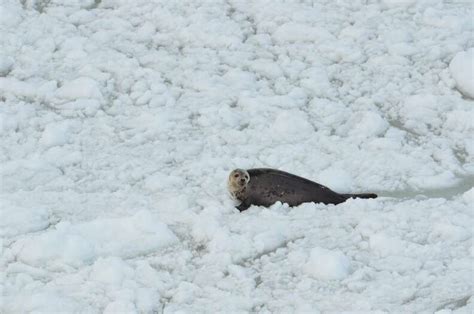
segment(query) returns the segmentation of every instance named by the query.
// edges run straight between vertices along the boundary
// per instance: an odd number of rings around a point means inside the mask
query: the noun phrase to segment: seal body
[[[242,203],[237,207],[240,211],[246,210],[250,205],[269,206],[278,201],[289,204],[291,206],[296,206],[307,202],[311,202],[329,204],[338,204],[343,202],[350,198],[376,198],[377,194],[341,194],[334,191],[325,186],[309,180],[280,170],[264,168],[258,168],[246,170],[238,169],[233,171],[229,177],[229,192]],[[237,186],[232,191],[232,184],[235,180],[239,180]],[[248,180],[245,178],[248,173]]]

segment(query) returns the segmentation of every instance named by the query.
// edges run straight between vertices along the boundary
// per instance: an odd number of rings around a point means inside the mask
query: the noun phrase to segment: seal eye
[[[234,174],[234,177],[237,178],[239,177],[239,174]]]

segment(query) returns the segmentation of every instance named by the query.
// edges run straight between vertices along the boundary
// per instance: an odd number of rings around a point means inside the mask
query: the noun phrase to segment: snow
[[[13,58],[0,55],[0,76],[6,76],[12,69],[14,65],[14,61]]]
[[[298,42],[320,42],[333,39],[333,37],[330,32],[329,32],[323,28],[312,27],[307,25],[289,22],[284,24],[278,28],[273,34],[273,38],[279,43]]]
[[[326,280],[343,279],[349,275],[350,269],[350,260],[339,251],[335,251],[335,252],[321,248],[315,248],[311,250],[310,256],[307,263],[305,264],[304,269],[309,275],[317,279]]]
[[[47,228],[49,224],[49,214],[47,209],[43,208],[31,208],[19,207],[7,201],[3,201],[0,210],[2,219],[0,223],[1,228],[0,233],[2,237],[6,237],[43,230]]]
[[[79,126],[79,123],[75,121],[74,122],[68,121],[60,121],[62,122],[48,124],[42,134],[39,140],[39,144],[46,148],[67,144],[70,139],[72,131],[70,130]]]
[[[314,131],[305,114],[297,109],[292,111],[288,110],[289,111],[282,111],[278,113],[273,124],[271,128],[272,133],[278,136],[281,140],[285,140],[289,142],[296,140],[303,140],[311,136]]]
[[[474,117],[472,74],[472,7],[465,1],[424,1],[402,0],[358,1],[232,1],[223,2],[193,1],[185,4],[177,1],[4,1],[0,5],[0,174],[1,178],[0,213],[2,299],[0,312],[174,313],[217,312],[403,312],[472,313],[474,166]],[[227,173],[236,168],[273,167],[307,177],[341,192],[377,192],[378,199],[352,199],[339,205],[307,204],[294,208],[278,202],[269,208],[253,207],[240,214],[226,191]]]
[[[467,51],[458,52],[454,57],[450,63],[449,67],[451,74],[454,79],[459,90],[465,95],[470,98],[474,98],[474,77],[473,73],[474,69],[474,48],[472,48]]]
[[[177,239],[167,226],[159,221],[148,212],[140,211],[131,218],[97,219],[92,221],[74,225],[67,221],[62,221],[55,225],[54,229],[15,243],[12,247],[12,251],[18,260],[22,261],[29,265],[41,265],[48,261],[52,264],[64,264],[76,266],[89,263],[100,256],[116,256],[129,257],[152,252],[160,248],[174,243]]]
[[[93,79],[85,77],[80,77],[70,81],[65,82],[57,91],[56,96],[60,98],[71,99],[71,100],[83,98],[89,98],[94,99],[101,98],[102,96],[98,83],[98,82]]]

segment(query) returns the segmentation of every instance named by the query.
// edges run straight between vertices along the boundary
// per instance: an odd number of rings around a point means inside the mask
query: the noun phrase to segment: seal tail
[[[370,199],[379,197],[376,195],[378,194],[371,193],[363,193],[359,194],[341,194],[344,196],[348,198],[355,198]]]

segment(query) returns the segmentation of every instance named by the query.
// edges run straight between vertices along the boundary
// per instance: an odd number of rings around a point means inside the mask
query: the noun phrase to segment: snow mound
[[[107,257],[105,258],[100,258],[96,261],[92,267],[92,270],[90,274],[90,278],[95,281],[100,282],[104,284],[115,285],[121,285],[124,280],[132,278],[134,271],[131,267],[126,264],[123,260],[117,257]]]
[[[322,248],[315,248],[311,250],[310,256],[304,267],[304,271],[309,275],[317,279],[326,280],[343,279],[349,275],[350,271],[350,260],[342,253],[338,251],[332,251]]]
[[[382,117],[378,114],[374,112],[369,112],[364,113],[357,117],[359,120],[354,126],[352,130],[350,130],[349,134],[359,137],[371,137],[380,136],[389,128],[389,123]]]
[[[418,133],[428,133],[430,128],[438,128],[442,123],[437,109],[438,107],[438,103],[437,98],[433,95],[414,95],[406,98],[400,109],[400,114],[406,127]]]
[[[168,227],[147,211],[142,211],[131,217],[110,219],[97,219],[89,222],[73,225],[68,222],[62,222],[56,225],[55,229],[42,234],[26,238],[15,243],[13,249],[19,260],[31,265],[41,265],[45,263],[62,263],[77,266],[89,263],[101,256],[115,256],[130,257],[149,253],[177,242],[177,238]]]
[[[5,310],[11,313],[30,313],[34,312],[39,313],[55,313],[53,312],[71,313],[85,311],[89,311],[92,309],[87,306],[80,304],[73,298],[62,293],[46,292],[42,292],[38,293],[34,293],[26,297],[15,297],[13,302],[6,303]]]
[[[57,90],[57,96],[60,98],[68,99],[72,100],[84,98],[101,98],[102,94],[98,83],[96,80],[86,77],[80,77],[67,82]]]
[[[405,245],[400,239],[394,237],[390,237],[382,233],[378,233],[370,236],[369,243],[371,249],[376,252],[381,256],[396,255],[402,255]]]
[[[8,3],[2,2],[2,4],[0,7],[0,16],[2,17],[0,20],[0,25],[3,26],[7,26],[14,27],[22,21],[22,13],[21,6],[19,5],[11,5]]]
[[[284,234],[276,230],[273,230],[258,234],[254,238],[254,245],[259,252],[265,252],[274,250],[277,248],[282,246],[288,238]]]
[[[457,53],[450,63],[449,68],[452,76],[456,82],[456,85],[460,92],[466,96],[474,99],[474,48],[472,48],[467,51],[464,51]]]
[[[338,192],[350,191],[351,186],[353,182],[353,180],[349,173],[345,171],[339,167],[330,167],[320,172],[318,176],[317,181],[327,186],[329,186],[333,189],[340,191]]]
[[[462,196],[463,200],[467,203],[465,204],[473,204],[474,202],[474,187],[464,193]]]
[[[273,124],[271,129],[273,134],[277,135],[278,140],[279,139],[288,141],[301,140],[310,136],[314,131],[306,116],[303,112],[296,110],[289,111],[283,111],[278,114]]]
[[[122,313],[137,313],[135,307],[131,302],[118,301],[114,301],[110,303],[109,303],[106,308],[105,308],[103,313],[107,314]]]
[[[9,237],[29,232],[33,232],[45,229],[49,223],[49,212],[46,208],[24,207],[20,207],[7,201],[2,200],[0,208],[0,236],[5,237]]]
[[[183,179],[178,176],[168,175],[163,174],[161,173],[157,173],[147,178],[144,183],[145,184],[145,188],[150,191],[155,192],[166,189],[172,187],[178,187],[182,185],[183,181]]]
[[[385,8],[392,9],[401,7],[403,8],[408,7],[412,5],[417,1],[415,0],[381,0],[381,2]]]
[[[10,57],[0,55],[0,76],[6,76],[12,69],[14,65],[14,60]]]
[[[469,239],[472,235],[470,231],[460,226],[453,225],[448,223],[438,223],[433,226],[433,230],[429,237],[433,240],[440,239],[440,240],[449,241],[455,242],[462,241]]]
[[[45,128],[39,141],[39,143],[45,147],[60,146],[68,143],[71,136],[71,131],[79,124],[68,121],[59,122],[48,124]]]
[[[273,35],[276,41],[280,43],[297,42],[320,42],[332,39],[333,35],[325,29],[320,27],[313,27],[303,24],[295,23],[291,22],[283,25],[278,28]]]

